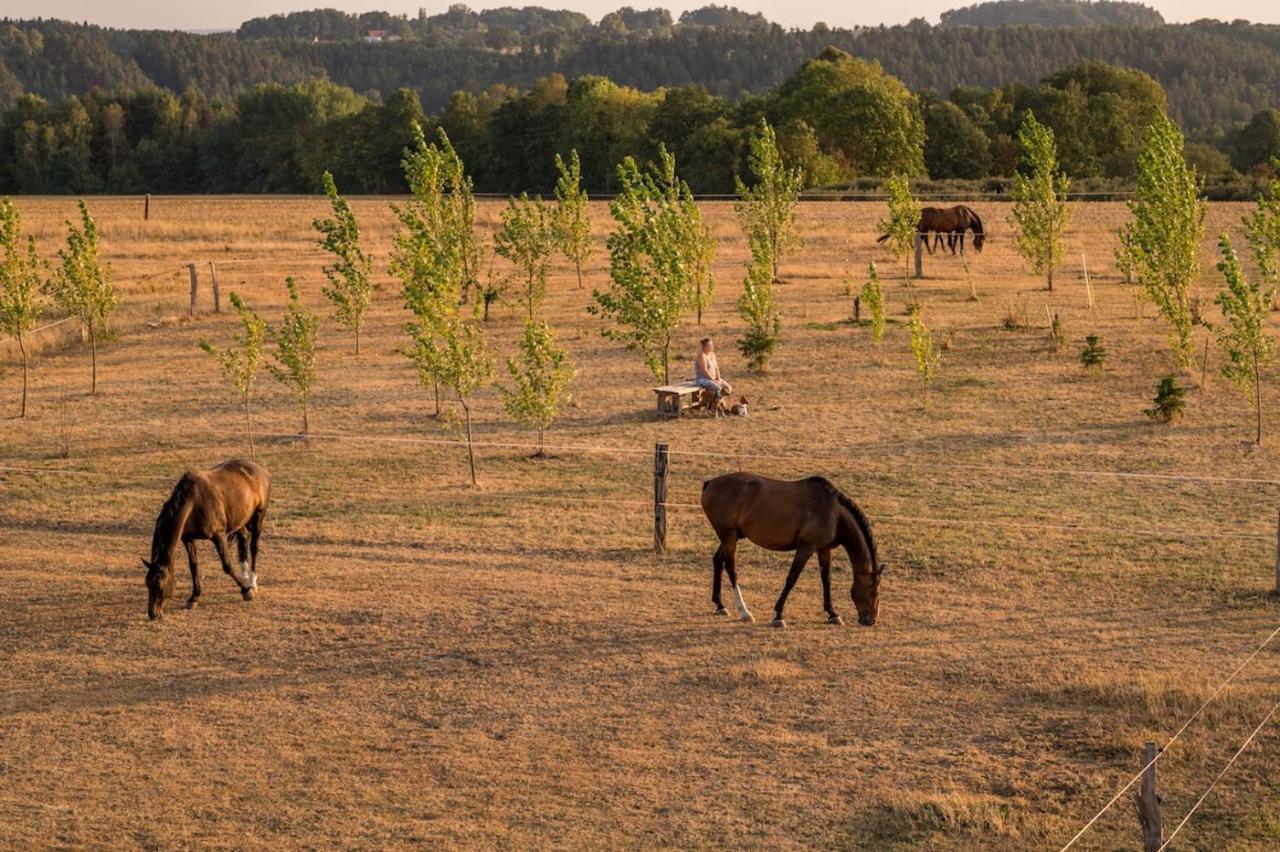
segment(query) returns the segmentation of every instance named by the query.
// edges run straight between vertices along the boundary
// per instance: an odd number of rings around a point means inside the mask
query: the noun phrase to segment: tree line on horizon
[[[1113,63],[1145,71],[1166,89],[1170,114],[1199,141],[1217,142],[1262,108],[1271,107],[1280,88],[1280,26],[1209,21],[1163,26],[932,26],[921,20],[902,26],[844,29],[818,24],[807,30],[789,30],[734,9],[712,6],[686,13],[676,22],[666,10],[621,9],[589,27],[571,14],[532,8],[477,12],[457,6],[426,21],[433,35],[371,43],[350,35],[377,19],[352,16],[337,40],[324,35],[340,23],[320,24],[344,13],[320,12],[265,18],[263,36],[110,29],[56,20],[0,20],[0,110],[12,106],[23,93],[57,102],[71,95],[160,87],[178,93],[194,87],[210,99],[228,100],[264,82],[292,86],[321,76],[378,101],[403,87],[415,90],[428,113],[444,110],[456,90],[479,92],[497,84],[526,89],[555,72],[568,79],[598,75],[643,91],[702,84],[710,94],[735,99],[779,85],[802,63],[831,45],[859,58],[878,62],[913,91],[947,92],[958,85],[995,88],[1014,83],[1031,85],[1060,69],[1086,61]],[[494,41],[495,32],[514,33],[519,43]],[[1083,4],[1092,10],[1118,4]]]
[[[429,116],[415,91],[404,88],[378,100],[320,78],[293,85],[265,84],[228,99],[211,98],[194,87],[179,95],[157,88],[69,96],[56,104],[25,94],[0,114],[0,193],[77,193],[320,192],[325,170],[352,193],[404,192],[402,154],[412,141],[412,125],[444,129],[468,163],[478,192],[548,192],[555,183],[554,160],[574,149],[582,153],[582,186],[598,194],[617,190],[615,165],[627,156],[651,163],[662,145],[680,159],[683,177],[696,193],[732,193],[745,165],[751,129],[763,118],[777,129],[779,147],[787,163],[803,170],[809,188],[900,174],[941,180],[1007,179],[1017,167],[1017,130],[1030,110],[1055,131],[1063,167],[1072,178],[1132,179],[1147,126],[1168,111],[1167,94],[1154,79],[1137,70],[1095,63],[1071,65],[1030,86],[1014,83],[997,88],[957,87],[946,96],[912,90],[878,66],[829,47],[768,91],[731,100],[694,85],[645,92],[595,75],[570,80],[553,73],[524,90],[498,84],[478,93],[456,92],[442,111]],[[1211,184],[1266,169],[1280,151],[1280,111],[1266,108],[1220,146],[1189,142],[1186,154]]]

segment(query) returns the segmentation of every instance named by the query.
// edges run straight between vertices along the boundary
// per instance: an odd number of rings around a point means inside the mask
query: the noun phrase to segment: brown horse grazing
[[[713,558],[712,601],[719,615],[727,614],[720,597],[722,571],[727,571],[741,621],[752,621],[736,579],[736,547],[741,537],[769,550],[796,552],[788,576],[775,606],[774,626],[784,627],[783,610],[787,598],[808,559],[818,553],[823,589],[823,603],[830,624],[844,623],[832,606],[830,590],[831,551],[838,546],[846,550],[854,573],[850,596],[857,610],[860,625],[874,625],[878,612],[878,587],[883,567],[879,562],[869,522],[857,505],[827,480],[818,476],[796,481],[777,480],[748,473],[733,473],[704,481],[700,504],[721,542]]]
[[[173,593],[175,573],[173,559],[179,544],[185,545],[192,582],[192,591],[187,603],[188,609],[195,606],[201,593],[196,556],[195,541],[203,539],[212,541],[225,572],[235,580],[245,601],[252,600],[257,587],[256,572],[259,539],[269,499],[270,477],[264,467],[252,461],[230,460],[204,471],[189,471],[181,477],[160,512],[155,526],[150,560],[141,560],[147,569],[148,615],[153,620],[162,616],[165,602]],[[227,540],[228,535],[236,537],[241,574],[237,575],[228,559]]]
[[[981,252],[985,241],[984,227],[978,214],[965,204],[948,208],[928,207],[922,209],[917,229],[918,233],[925,237],[924,247],[933,255],[935,247],[941,247],[944,237],[948,247],[954,256],[958,244],[960,254],[964,256],[964,235],[969,230],[974,231],[973,246],[976,252]],[[878,238],[877,242],[882,242],[889,238],[887,234]],[[932,245],[927,237],[934,234]]]

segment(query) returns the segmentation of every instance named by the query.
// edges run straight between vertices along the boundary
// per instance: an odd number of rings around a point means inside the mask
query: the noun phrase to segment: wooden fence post
[[[860,323],[860,296],[855,296],[853,302],[853,317],[855,325]]]
[[[198,277],[195,263],[189,263],[187,266],[189,272],[190,282],[190,295],[189,316],[196,316],[198,312]]]
[[[1086,288],[1087,302],[1088,308],[1092,310],[1096,308],[1087,264],[1087,256],[1082,252],[1082,263],[1084,279]]]
[[[1276,561],[1276,592],[1279,597],[1280,595],[1280,519],[1278,519],[1277,532]]]
[[[914,252],[914,277],[919,280],[923,278],[922,253],[924,243],[927,239],[927,235],[917,233],[917,235]]]
[[[220,313],[220,293],[216,270],[216,266],[214,262],[209,262],[214,310],[215,313]]]
[[[149,221],[149,212],[151,196],[150,193],[146,193],[144,200],[144,221]]]
[[[1140,788],[1135,794],[1135,802],[1143,834],[1144,852],[1157,852],[1163,844],[1163,832],[1160,808],[1160,798],[1156,786],[1156,767],[1155,760],[1158,753],[1156,743],[1148,741],[1144,746],[1143,759],[1144,769]]]
[[[656,443],[654,461],[654,540],[655,552],[662,553],[666,549],[667,515],[668,483],[667,478],[669,466],[668,445],[664,443]]]

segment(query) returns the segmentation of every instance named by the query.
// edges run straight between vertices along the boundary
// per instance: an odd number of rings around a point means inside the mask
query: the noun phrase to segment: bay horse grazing
[[[958,245],[960,255],[964,255],[964,237],[966,232],[970,230],[974,231],[973,246],[976,252],[981,252],[985,241],[985,233],[981,219],[973,209],[965,205],[958,205],[950,208],[928,207],[922,209],[917,229],[918,234],[925,238],[924,246],[932,255],[935,248],[941,247],[944,237],[948,247],[954,256]],[[882,242],[889,238],[887,234],[878,238],[877,242]],[[929,240],[929,234],[933,235],[932,246]]]
[[[179,545],[185,546],[192,580],[192,591],[187,603],[189,609],[195,607],[201,594],[195,544],[201,538],[212,542],[225,572],[237,582],[244,600],[251,601],[257,588],[256,569],[259,540],[269,499],[270,477],[265,468],[253,461],[230,460],[203,471],[187,471],[178,481],[156,519],[150,560],[141,560],[147,569],[148,615],[151,619],[161,618],[166,601],[173,593],[175,571],[173,561]],[[238,546],[239,575],[233,568],[228,556],[227,536],[234,536]]]
[[[859,624],[873,626],[878,616],[878,588],[883,566],[879,561],[869,522],[858,506],[824,477],[812,477],[797,481],[784,481],[742,472],[719,476],[704,482],[700,504],[721,542],[713,558],[712,601],[719,615],[727,614],[720,597],[722,572],[728,572],[740,620],[753,621],[742,595],[736,576],[736,547],[741,537],[773,551],[795,551],[795,556],[775,608],[774,626],[782,628],[784,603],[808,560],[814,553],[818,554],[823,590],[823,604],[830,624],[844,623],[831,604],[830,583],[831,553],[836,546],[846,550],[854,573],[850,596],[857,610]]]

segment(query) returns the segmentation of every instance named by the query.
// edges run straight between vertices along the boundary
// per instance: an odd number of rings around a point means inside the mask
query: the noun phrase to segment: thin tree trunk
[[[696,301],[697,321],[696,319],[698,325],[702,325],[702,313],[703,309],[702,294],[702,285],[700,280],[697,285]]]
[[[459,398],[464,409],[468,451],[468,457],[471,482],[472,486],[477,486],[477,481],[473,447],[472,426],[469,406],[465,398]]]
[[[539,423],[538,432],[538,454],[540,457],[545,456],[544,443],[544,427]]]
[[[246,424],[246,429],[250,451],[250,457],[256,460],[256,453],[254,445],[252,428],[250,414],[250,397],[246,392],[243,402]]]
[[[28,391],[28,357],[23,340],[22,335],[20,334],[16,336],[22,359],[23,379],[20,411],[19,418],[25,418],[26,407]]]
[[[434,387],[435,407],[435,411],[433,417],[438,420],[441,415],[441,402],[439,380],[433,380]]]
[[[1255,443],[1260,445],[1262,436],[1262,408],[1260,374],[1260,365],[1258,359],[1255,354],[1254,362],[1255,384],[1255,402],[1256,424],[1256,434]]]
[[[664,384],[669,384],[669,356],[670,340],[668,338],[664,346],[663,353],[663,378]]]
[[[96,331],[92,322],[90,323],[91,353],[91,396],[96,395]]]
[[[1047,273],[1047,283],[1049,291],[1053,291],[1053,270],[1054,269],[1050,268]]]
[[[575,265],[579,289],[583,289],[584,285],[582,273],[581,261],[575,258]]]
[[[1210,338],[1210,334],[1206,334],[1202,365],[1201,388],[1203,390],[1207,389],[1207,364]]]
[[[360,326],[358,322],[355,328],[355,353],[358,357],[360,353]]]
[[[309,435],[309,429],[308,406],[306,401],[304,400],[301,405],[302,409],[303,423],[303,436]]]

